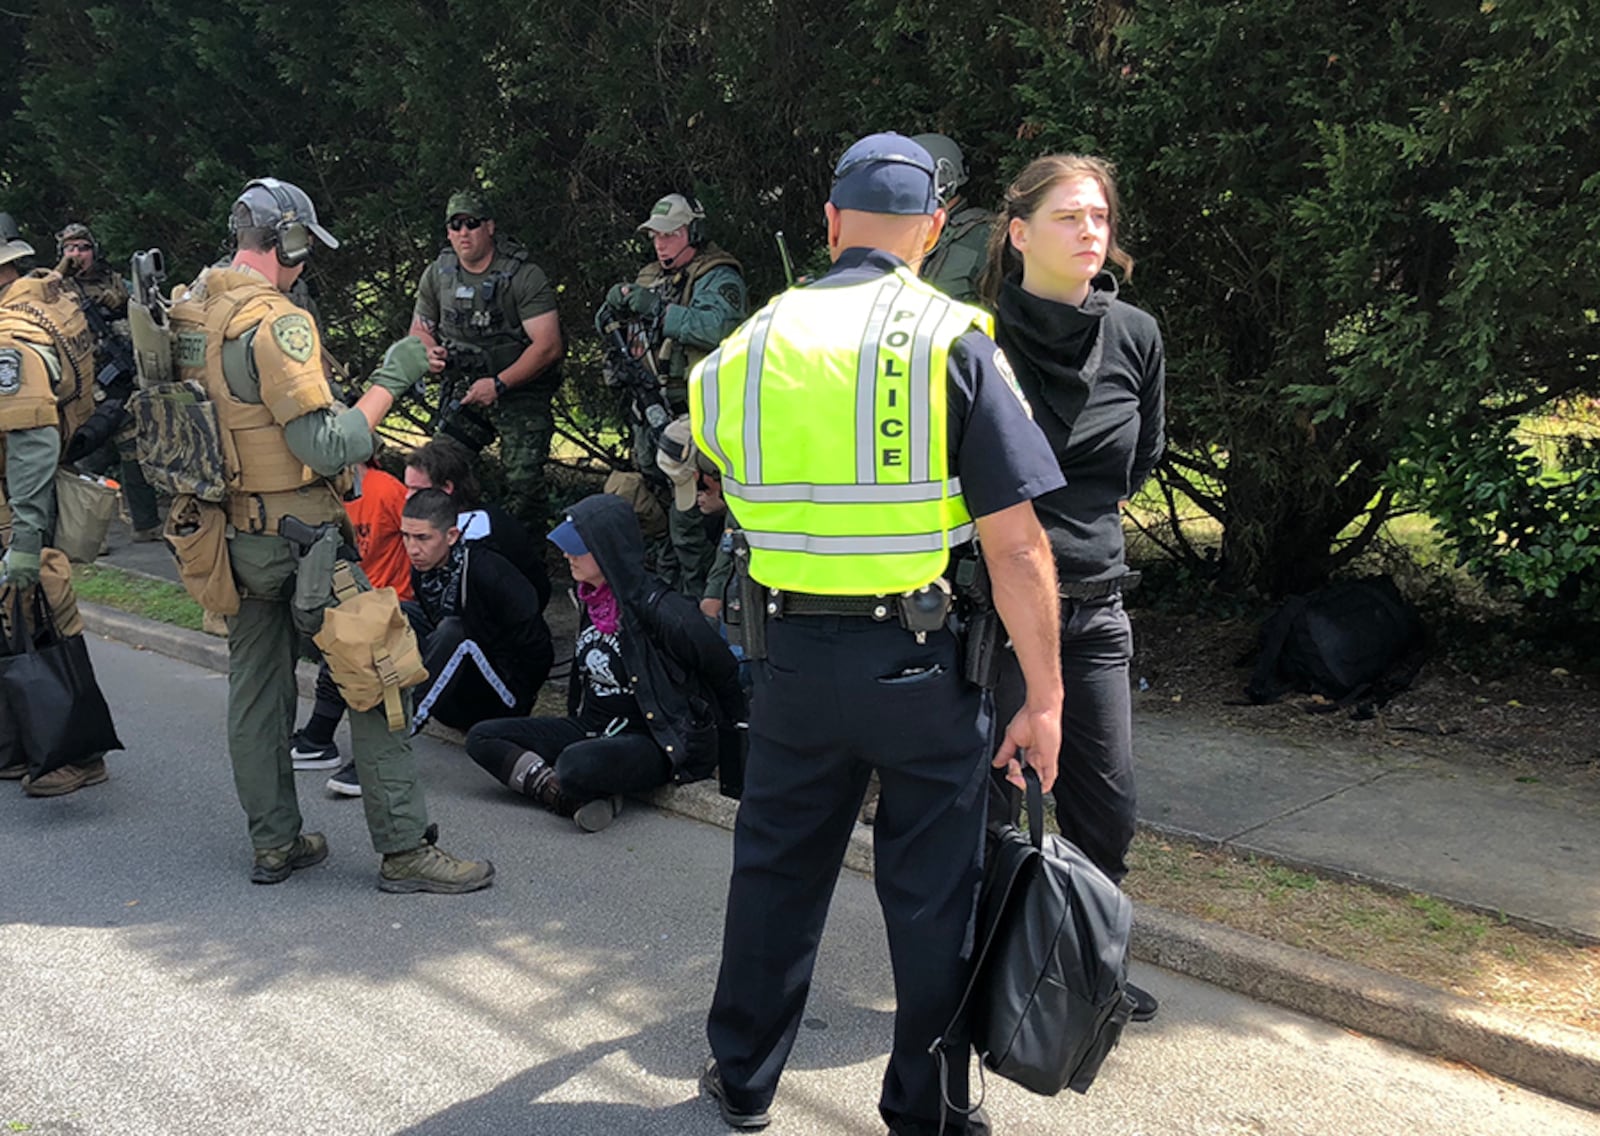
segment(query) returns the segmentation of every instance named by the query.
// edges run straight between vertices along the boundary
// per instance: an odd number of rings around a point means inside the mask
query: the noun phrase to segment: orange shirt
[[[400,520],[407,493],[403,484],[391,475],[369,466],[363,473],[361,496],[346,503],[346,509],[355,530],[361,565],[374,587],[394,587],[402,600],[412,600],[411,567],[401,539]]]

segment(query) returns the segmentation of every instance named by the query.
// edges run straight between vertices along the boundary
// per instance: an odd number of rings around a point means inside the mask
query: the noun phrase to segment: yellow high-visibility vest
[[[770,302],[690,372],[689,401],[696,444],[724,473],[723,492],[749,544],[751,577],[766,587],[828,595],[877,595],[918,589],[944,573],[950,548],[972,539],[972,520],[949,464],[947,358],[955,339],[974,328],[992,334],[992,318],[980,309],[952,300],[904,268],[856,285],[791,289]]]

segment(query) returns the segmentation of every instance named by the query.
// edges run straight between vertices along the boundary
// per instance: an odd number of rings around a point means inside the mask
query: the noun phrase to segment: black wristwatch
[[[505,396],[508,389],[507,385],[499,376],[495,376],[492,381],[496,394],[497,400]]]

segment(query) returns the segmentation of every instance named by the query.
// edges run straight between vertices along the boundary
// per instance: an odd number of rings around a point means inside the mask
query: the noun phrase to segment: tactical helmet
[[[941,200],[949,200],[969,178],[963,154],[959,146],[946,135],[935,133],[915,135],[912,140],[926,149],[934,160],[936,173],[936,189]]]
[[[249,227],[271,230],[278,262],[288,268],[304,263],[311,255],[313,234],[328,248],[338,248],[340,242],[318,223],[314,205],[308,195],[292,184],[273,178],[258,178],[249,182],[234,202],[229,217],[229,234],[235,233],[242,227],[236,214],[241,205],[249,213]]]
[[[101,247],[99,242],[87,225],[77,222],[72,222],[63,227],[55,236],[56,242],[56,254],[58,259],[64,255],[64,245],[69,240],[85,240],[91,244],[95,259],[99,260],[101,253]]]
[[[0,213],[0,266],[35,255],[35,250],[21,238],[20,230],[9,213]]]

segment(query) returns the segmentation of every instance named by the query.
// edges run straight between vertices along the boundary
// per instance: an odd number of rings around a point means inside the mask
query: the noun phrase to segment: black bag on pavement
[[[26,756],[30,775],[36,779],[67,765],[90,762],[108,751],[123,749],[104,698],[96,680],[83,635],[61,636],[39,586],[30,590],[34,607],[34,631],[30,635],[20,589],[14,589],[6,656],[0,663],[0,695],[6,702],[21,751]]]
[[[1253,703],[1271,702],[1290,691],[1320,694],[1341,706],[1371,693],[1380,704],[1408,686],[1420,668],[1424,638],[1422,620],[1387,575],[1334,584],[1309,594],[1290,598],[1262,624],[1257,664],[1245,692]]]
[[[986,872],[980,901],[973,975],[952,1024],[971,1006],[972,1043],[984,1066],[1034,1092],[1052,1097],[1065,1088],[1086,1093],[1109,1052],[1117,1045],[1133,1005],[1125,989],[1133,907],[1119,887],[1063,836],[1045,834],[1042,790],[1035,771],[1025,767],[1029,832],[1008,824],[991,826]],[[930,1049],[943,1064],[942,1037]]]

